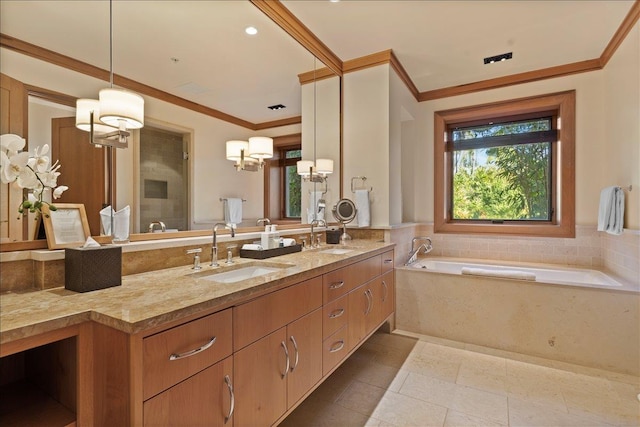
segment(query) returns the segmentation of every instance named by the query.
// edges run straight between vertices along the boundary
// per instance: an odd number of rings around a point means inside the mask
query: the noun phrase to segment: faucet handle
[[[195,270],[201,270],[199,253],[201,253],[203,249],[199,248],[194,248],[196,249],[191,249],[186,251],[187,254],[194,254],[194,263],[192,269]]]

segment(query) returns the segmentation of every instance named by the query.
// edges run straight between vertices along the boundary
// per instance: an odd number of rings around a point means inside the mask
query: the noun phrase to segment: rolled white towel
[[[258,244],[244,244],[242,247],[243,250],[263,250],[263,249],[262,245]]]
[[[295,245],[296,242],[295,239],[291,238],[283,238],[283,246],[288,247],[286,246],[291,246]]]
[[[531,272],[522,271],[506,270],[496,270],[476,268],[467,267],[463,267],[461,271],[462,275],[473,275],[494,277],[505,278],[511,278],[516,279],[523,280],[536,281],[536,275]]]

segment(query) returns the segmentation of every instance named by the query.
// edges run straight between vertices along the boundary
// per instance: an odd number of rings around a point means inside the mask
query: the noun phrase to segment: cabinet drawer
[[[143,341],[143,396],[144,400],[149,398],[228,356],[232,353],[232,313],[229,309],[190,322],[146,338]]]
[[[348,317],[348,295],[343,295],[343,296],[327,304],[323,308],[323,338],[327,338],[347,323]]]
[[[348,325],[344,325],[344,326],[328,338],[323,341],[323,376],[328,374],[340,362],[345,358],[349,351],[348,338]]]
[[[234,349],[237,350],[273,332],[291,322],[322,306],[322,277],[319,276],[261,297],[233,308],[234,335]]]
[[[381,274],[383,274],[394,269],[394,251],[390,251],[383,253],[381,256]]]
[[[377,255],[348,266],[332,271],[323,275],[323,301],[325,304],[336,299],[375,277],[380,275],[381,256]]]

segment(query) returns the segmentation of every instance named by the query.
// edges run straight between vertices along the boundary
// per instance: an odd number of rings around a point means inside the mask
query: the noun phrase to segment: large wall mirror
[[[275,137],[302,134],[302,158],[329,157],[336,162],[333,176],[328,179],[327,206],[340,197],[340,76],[301,83],[300,76],[321,69],[325,66],[249,1],[212,1],[190,2],[168,1],[130,2],[117,0],[112,2],[112,40],[109,36],[109,1],[48,2],[14,1],[1,3],[2,45],[0,52],[0,73],[25,84],[29,95],[25,131],[30,149],[65,137],[74,109],[67,99],[96,97],[99,90],[109,85],[107,71],[112,64],[116,84],[125,80],[145,98],[145,128],[132,136],[127,149],[117,150],[113,163],[105,163],[105,171],[114,166],[116,179],[114,205],[117,209],[130,204],[133,211],[132,232],[147,233],[145,223],[155,220],[165,221],[170,230],[208,230],[223,217],[223,198],[244,198],[242,227],[254,227],[256,219],[264,217],[264,173],[237,171],[225,157],[225,141],[260,135]],[[101,203],[109,202],[103,176],[81,171],[82,156],[62,163],[60,183],[68,176],[92,187]],[[33,48],[55,52],[54,61],[44,61],[30,54]],[[317,184],[303,184],[302,206],[308,204],[307,195],[316,190]],[[156,203],[158,199],[171,198],[170,193],[181,195],[180,201],[173,200],[171,205]],[[145,137],[161,142],[145,154]],[[250,24],[260,31],[255,37],[247,36],[244,31]],[[266,107],[276,104],[287,105],[285,110],[271,110]],[[30,228],[22,234],[28,239],[38,234]],[[169,156],[178,156],[178,160],[160,165]],[[69,202],[91,204],[89,200],[63,200]],[[110,47],[114,57],[110,63]],[[57,154],[61,146],[52,148]]]

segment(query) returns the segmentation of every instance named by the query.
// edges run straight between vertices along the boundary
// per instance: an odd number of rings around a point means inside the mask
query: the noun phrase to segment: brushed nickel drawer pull
[[[211,338],[209,342],[202,346],[196,349],[188,351],[184,353],[176,354],[175,353],[170,355],[169,360],[172,360],[171,361],[189,357],[204,351],[211,347],[215,342],[216,341],[216,337],[215,336]]]
[[[231,418],[234,412],[235,403],[235,399],[233,387],[229,376],[225,375],[224,379],[229,391],[230,397],[230,406],[228,415],[225,418],[224,423],[226,424]]]
[[[343,349],[344,347],[344,340],[340,340],[333,344],[329,350],[330,353],[334,353],[339,351]]]
[[[370,288],[365,291],[365,295],[367,298],[367,309],[366,309],[364,314],[367,315],[369,314],[372,308],[372,303],[373,303],[372,299],[373,299]]]
[[[284,351],[286,358],[286,365],[285,369],[283,373],[281,373],[281,377],[284,379],[288,373],[288,372],[290,368],[290,360],[288,350],[285,341],[283,341],[282,340],[281,345],[284,350]]]
[[[382,284],[384,287],[384,291],[385,291],[382,298],[382,302],[385,302],[386,298],[388,294],[388,287],[385,281],[383,280],[382,279]]]
[[[293,372],[298,365],[299,359],[299,353],[297,343],[294,337],[295,336],[290,336],[290,339],[294,346],[295,352],[295,361],[292,367],[291,368],[291,372]]]
[[[345,311],[345,309],[343,308],[342,308],[334,310],[332,313],[330,313],[328,317],[331,319],[334,319],[339,317],[343,315]]]
[[[341,288],[344,284],[344,281],[338,281],[340,282],[335,282],[330,285],[329,288],[329,289],[333,290]]]

